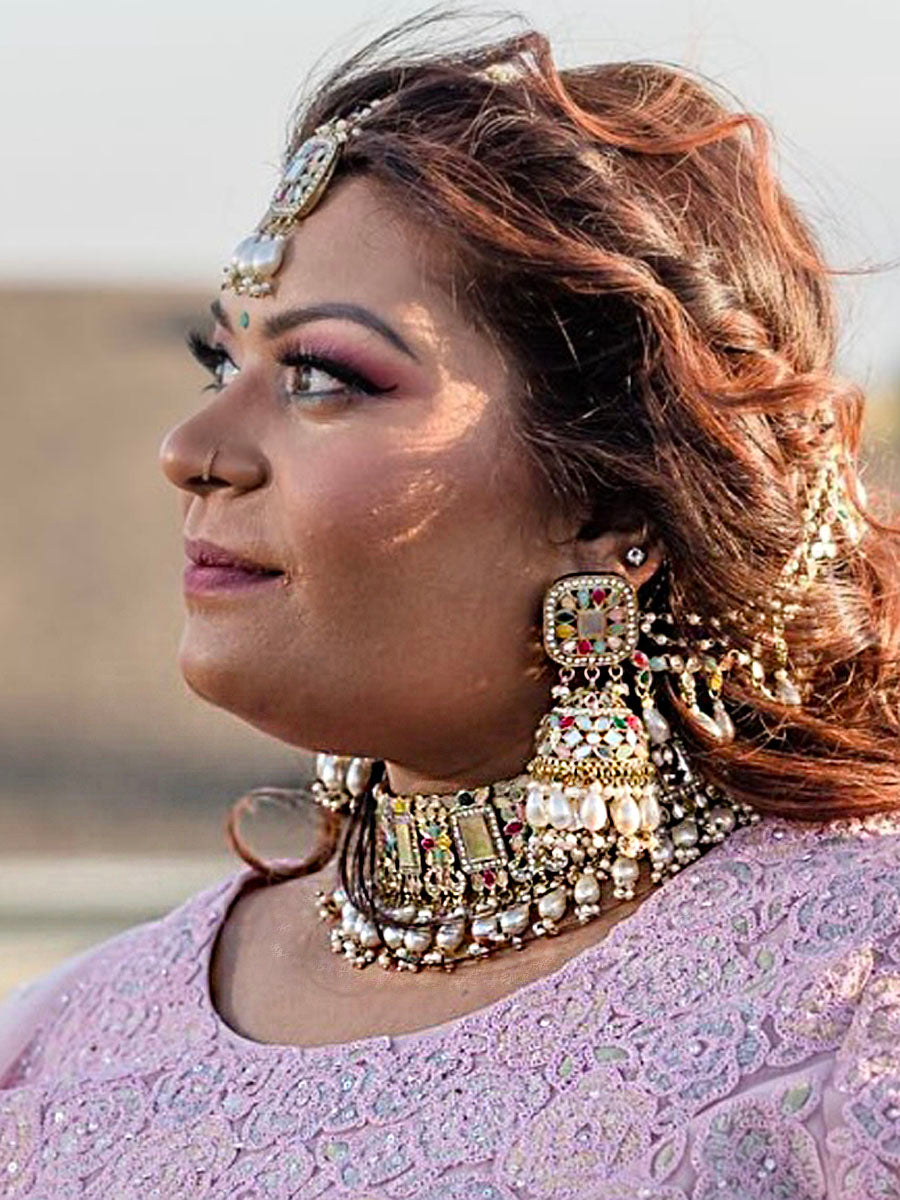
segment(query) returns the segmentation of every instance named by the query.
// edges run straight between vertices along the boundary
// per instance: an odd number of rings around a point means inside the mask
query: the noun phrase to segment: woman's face
[[[492,770],[515,773],[529,756],[534,726],[547,701],[549,679],[538,633],[542,593],[558,574],[578,568],[550,535],[552,526],[538,505],[535,475],[511,430],[511,375],[489,337],[472,328],[430,276],[438,260],[421,231],[400,216],[376,184],[358,177],[339,184],[295,230],[272,297],[252,298],[223,290],[215,338],[227,356],[218,372],[221,386],[165,437],[160,453],[163,471],[183,492],[184,534],[284,572],[245,586],[185,590],[186,621],[179,651],[180,668],[193,691],[279,739],[302,748],[385,758],[411,779],[490,778]],[[217,448],[209,483],[201,479],[211,451]],[[314,361],[290,366],[279,360],[303,355]]]

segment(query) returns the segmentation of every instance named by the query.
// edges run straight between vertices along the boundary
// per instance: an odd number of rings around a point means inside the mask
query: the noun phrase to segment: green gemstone
[[[470,861],[474,863],[493,858],[496,854],[488,824],[481,811],[474,811],[458,813],[457,826],[466,854]]]
[[[395,826],[395,834],[397,841],[397,851],[400,868],[415,868],[418,864],[412,837],[412,833],[409,823],[403,822]]]
[[[239,322],[242,328],[247,328],[249,325],[250,319],[249,315],[246,311],[242,311],[240,315]]]

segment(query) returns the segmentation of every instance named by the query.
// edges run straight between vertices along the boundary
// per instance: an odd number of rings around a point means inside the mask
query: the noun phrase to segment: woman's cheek
[[[319,545],[353,547],[367,556],[389,555],[425,532],[432,519],[449,503],[460,484],[447,474],[448,463],[438,464],[429,456],[391,446],[380,446],[376,440],[356,441],[352,444],[326,446],[322,455],[307,455],[300,469],[294,468],[282,490],[290,541],[301,557],[304,547]]]

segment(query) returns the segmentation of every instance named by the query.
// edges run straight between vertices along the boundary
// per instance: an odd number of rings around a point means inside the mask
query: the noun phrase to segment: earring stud
[[[630,565],[635,567],[639,567],[644,564],[648,557],[647,552],[644,548],[638,545],[634,545],[627,550],[624,556],[626,562]]]

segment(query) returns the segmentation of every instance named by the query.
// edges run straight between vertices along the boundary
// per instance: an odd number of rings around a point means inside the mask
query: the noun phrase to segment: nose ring
[[[219,447],[215,447],[208,456],[205,463],[201,477],[203,482],[209,482],[213,463],[217,454],[218,454]]]

